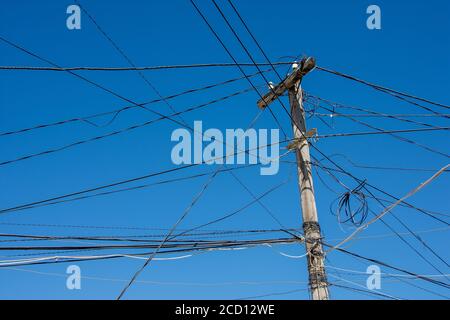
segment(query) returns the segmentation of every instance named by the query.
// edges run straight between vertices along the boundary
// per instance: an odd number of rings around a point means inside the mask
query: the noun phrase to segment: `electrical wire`
[[[238,65],[242,67],[252,67],[255,65],[252,63],[205,63],[201,64],[193,64],[171,65],[154,66],[134,67],[47,67],[25,66],[0,66],[0,70],[25,71],[55,71],[59,72],[74,71],[146,71],[178,69],[214,68],[219,67],[230,67],[234,68]],[[287,62],[263,63],[256,63],[260,66],[271,66],[269,65],[281,66],[292,65],[296,61],[285,61]]]
[[[450,158],[450,156],[447,154],[429,147],[429,146],[424,145],[410,139],[405,138],[397,135],[393,133],[387,133],[396,139],[416,146],[426,150],[433,153],[438,154],[447,158]],[[380,132],[384,132],[385,130],[375,126],[369,124],[363,121],[347,116],[344,114],[339,114],[350,120],[354,122],[365,126],[378,131]],[[327,101],[326,103],[334,104],[334,102],[331,102],[320,97],[321,101]],[[328,108],[323,106],[320,107],[331,112],[335,112]],[[335,104],[339,105],[338,103]]]
[[[381,219],[385,215],[390,212],[395,207],[404,200],[410,197],[419,191],[440,176],[444,171],[444,170],[449,168],[450,164],[438,171],[431,177],[409,192],[403,197],[393,204],[385,208],[381,213],[377,215],[371,220],[363,225],[362,226],[362,222],[359,224],[357,229],[353,233],[343,240],[333,248],[329,250],[333,250],[337,247],[339,247],[350,240],[356,235],[366,229],[371,224]],[[441,257],[441,261],[443,261],[449,268],[450,266]]]
[[[217,4],[215,0],[212,0],[212,1],[227,24],[239,42],[243,48],[249,56],[251,59],[251,56],[247,49],[246,48],[243,44],[239,37],[234,30],[220,8]],[[286,108],[284,108],[287,113],[289,114],[289,113]],[[264,75],[262,75],[263,77],[264,79]]]
[[[396,234],[396,236],[412,250],[422,259],[428,264],[435,270],[443,275],[443,272],[438,268],[422,254],[407,241],[401,234],[396,231],[387,223],[380,217],[380,221],[389,229]],[[445,263],[445,260],[439,255],[422,239],[391,211],[391,215],[404,227],[419,241],[435,256],[440,260]],[[363,188],[381,205],[385,211],[387,207],[384,206],[382,202],[377,199],[373,194],[366,186],[368,182],[364,182]],[[324,170],[340,183],[344,187],[349,190],[349,188],[342,184],[336,176],[330,173],[328,169]],[[398,204],[405,200],[403,199],[397,199]],[[378,215],[369,209],[369,210],[375,217]]]
[[[324,156],[327,157],[324,154],[313,145],[314,148],[318,151]],[[234,30],[233,29],[229,23],[227,22],[227,23],[232,31]],[[335,165],[337,164],[335,163],[331,160],[331,159],[327,159],[331,162]],[[239,41],[239,38],[235,32],[233,32],[235,35],[238,39]],[[224,16],[222,12],[222,17],[227,21],[227,20]],[[244,48],[245,50],[245,45],[244,47],[241,41],[240,42],[241,44]],[[216,7],[218,7],[214,0],[212,1],[215,3]],[[286,109],[284,110],[289,114]],[[220,8],[217,9],[220,11]],[[339,165],[338,167],[340,168]],[[247,52],[248,54],[248,51]]]
[[[148,260],[147,256],[152,256],[156,251],[142,253],[128,254],[119,253],[115,254],[86,256],[51,256],[47,257],[0,261],[0,268],[16,266],[64,263],[71,262],[69,263],[87,261],[105,260],[121,258],[132,258]],[[285,238],[283,239],[263,239],[255,241],[249,241],[231,242],[227,241],[222,243],[214,243],[202,245],[191,244],[190,246],[176,248],[170,247],[166,250],[158,252],[158,254],[168,254],[192,252],[205,252],[243,247],[265,246],[267,243],[272,244],[287,244],[296,243],[297,240],[290,238]],[[158,260],[175,260],[180,258],[180,256],[179,256],[168,258],[155,258]],[[181,256],[183,258],[187,256]]]
[[[185,210],[167,234],[166,236],[152,255],[150,255],[143,265],[134,273],[129,282],[122,290],[116,300],[120,300],[138,277],[143,271],[150,263],[166,242],[174,238],[172,235],[175,231],[178,226],[188,215],[192,209],[202,196],[210,185],[218,173],[217,169],[209,178],[197,195],[192,199],[191,203],[187,206]],[[259,118],[263,111],[264,110],[260,110],[254,118],[249,124],[248,128],[251,128]]]
[[[317,69],[322,71],[336,75],[345,78],[364,84],[373,88],[377,90],[391,94],[394,94],[410,98],[431,104],[437,106],[442,107],[450,110],[450,106],[435,102],[431,101],[431,100],[415,96],[401,92],[385,87],[371,83],[343,73],[322,67],[317,66]],[[431,111],[434,113],[431,109],[427,109],[427,111]]]
[[[118,181],[108,184],[86,189],[45,199],[11,207],[10,208],[0,209],[0,215],[8,212],[26,209],[26,208],[45,203],[63,199],[88,193],[122,185],[166,174],[173,172],[182,170],[193,167],[198,166],[202,164],[207,164],[204,161],[200,163],[196,163],[188,164],[165,170],[157,172],[151,173],[145,175],[124,180]],[[279,142],[273,143],[255,148],[257,150],[272,145],[278,145],[288,141],[281,141]],[[228,155],[225,158],[245,152],[246,153],[253,150],[248,148],[248,150],[242,151]],[[225,157],[219,157],[215,159],[222,159]]]
[[[433,284],[441,286],[447,289],[450,289],[450,284],[445,283],[413,272],[407,270],[390,264],[384,262],[376,259],[367,257],[342,248],[336,248],[336,251],[340,252],[358,259],[368,261],[375,264],[381,265],[386,267],[418,278]],[[322,241],[321,244],[324,246],[330,248],[334,246]],[[299,238],[299,240],[306,241],[311,241],[310,239],[304,238]],[[299,237],[298,236],[288,231],[285,232],[295,237]]]
[[[103,35],[114,48],[127,62],[131,67],[136,68],[136,66],[125,52],[117,44],[104,30],[97,22],[95,18],[87,11],[85,7],[80,4],[78,0],[75,0],[75,3],[78,4],[81,9],[88,17],[95,26],[99,32]],[[153,90],[160,99],[162,99],[172,112],[175,113],[177,112],[173,105],[164,98],[159,91],[148,79],[140,70],[135,70],[140,77],[147,85],[149,87]],[[177,116],[184,125],[187,126],[186,122],[180,114]]]
[[[142,280],[138,280],[135,282],[142,284],[158,285],[175,286],[192,286],[203,287],[226,286],[235,286],[239,285],[250,286],[278,285],[294,285],[307,284],[307,282],[296,281],[290,280],[279,280],[257,281],[241,281],[219,282],[178,282],[156,281]],[[3,270],[7,270],[30,273],[38,275],[51,276],[55,276],[65,278],[67,277],[67,274],[59,273],[43,272],[34,270],[18,268],[3,268]],[[107,278],[103,277],[91,276],[83,274],[83,279],[90,280],[104,281],[113,282],[125,282],[129,279]]]
[[[212,26],[208,21],[205,16],[198,7],[193,0],[190,0],[191,4],[192,4],[196,11],[207,25],[209,29],[233,61],[235,65],[239,68],[240,72],[246,77],[249,83],[253,86],[254,86],[250,79],[247,76],[245,72],[242,67],[238,65],[237,61],[225,44],[219,36]],[[268,108],[270,113],[275,121],[286,139],[287,135],[284,130],[280,123],[273,112],[270,108]],[[262,96],[256,88],[254,88],[257,94],[262,98]],[[258,67],[258,71],[260,74],[260,71]]]
[[[345,192],[336,199],[338,201],[334,201],[330,207],[331,211],[334,212],[337,217],[340,224],[344,224],[350,222],[355,226],[360,226],[364,223],[367,218],[369,211],[368,207],[368,203],[365,194],[361,190],[365,184],[363,183],[358,186],[352,190]],[[353,198],[357,201],[357,209],[352,209]],[[332,209],[333,203],[338,202],[335,210]]]
[[[406,299],[402,299],[396,298],[392,296],[380,293],[375,291],[371,291],[366,289],[356,288],[338,284],[334,282],[332,283],[330,283],[330,285],[336,287],[352,291],[365,294],[371,296],[375,296],[380,297],[387,298],[391,300],[404,300]],[[332,276],[334,275],[329,274]],[[340,279],[342,278],[337,278]],[[348,282],[350,281],[345,281]]]
[[[238,214],[254,204],[259,202],[263,198],[285,185],[290,181],[288,179],[272,187],[243,206],[233,211],[218,218],[189,229],[175,235],[168,239],[174,239],[177,237],[184,235],[188,233],[217,223],[225,220]]]
[[[411,129],[391,130],[387,130],[372,132],[374,131],[368,132],[355,132],[345,133],[327,134],[314,136],[313,138],[319,139],[324,138],[346,137],[355,136],[366,136],[383,134],[404,133],[422,132],[437,131],[446,131],[450,130],[450,127],[443,127],[439,128],[433,128],[415,129]]]
[[[60,147],[49,149],[39,152],[23,156],[13,159],[0,162],[0,166],[9,165],[18,162],[35,158],[40,156],[47,155],[58,152],[77,146],[83,145],[92,142],[115,136],[132,131],[136,129],[145,127],[156,123],[165,119],[171,119],[171,117],[201,109],[206,107],[226,100],[251,91],[254,89],[250,88],[236,92],[232,94],[218,98],[202,104],[190,107],[182,111],[177,112],[172,114],[168,116],[162,116],[158,118],[150,120],[137,124],[118,130],[110,132],[105,134],[82,140],[77,141]]]
[[[405,201],[401,201],[403,202],[398,205],[405,207],[415,210],[428,216],[433,219],[442,223],[448,226],[450,225],[449,223],[435,216],[438,215],[448,217],[450,217],[450,215],[448,214],[423,209],[413,205]],[[340,169],[336,169],[324,166],[320,164],[320,160],[312,163],[313,165],[325,169],[327,173],[335,179],[337,179],[336,176],[331,174],[330,170],[338,172],[349,176],[353,178],[347,171]],[[393,195],[374,185],[369,183],[365,179],[365,185],[370,187],[375,190],[395,200],[399,200],[399,198]],[[394,202],[371,195],[365,195],[380,202],[384,202],[390,204],[394,203]],[[357,182],[360,183],[363,181],[358,179]],[[430,171],[434,172],[438,169]],[[448,172],[446,169],[444,172]]]
[[[40,124],[30,127],[3,132],[0,133],[0,137],[18,134],[40,129],[62,125],[75,122],[83,122],[95,127],[106,127],[112,124],[123,111],[129,110],[137,108],[135,105],[130,105],[111,111],[93,114],[86,116],[67,119],[56,121],[56,122]],[[218,87],[245,79],[245,77],[237,77],[239,78],[234,78],[217,83],[186,90],[181,92],[164,97],[165,100],[169,100],[189,94],[199,92]],[[96,124],[90,120],[95,118],[107,116],[108,115],[113,115],[109,121],[102,125]],[[140,106],[144,106],[160,102],[164,99],[159,98],[148,101],[139,104]],[[254,73],[247,76],[250,78],[260,74],[258,73]],[[268,70],[263,70],[263,72],[268,72]]]
[[[419,118],[423,117],[427,118],[438,117],[438,115],[432,114],[389,114],[379,113],[371,111],[371,112],[364,114],[359,113],[353,114],[347,114],[348,116],[355,117],[363,117],[386,118],[391,118],[403,121],[408,120],[406,119],[401,119],[404,118]],[[327,117],[331,118],[340,116],[340,114],[328,113],[327,114],[314,112],[315,111],[309,111],[307,112],[315,116],[322,117]],[[446,114],[444,115],[450,116],[450,114]],[[349,108],[353,108],[355,107],[351,107]]]

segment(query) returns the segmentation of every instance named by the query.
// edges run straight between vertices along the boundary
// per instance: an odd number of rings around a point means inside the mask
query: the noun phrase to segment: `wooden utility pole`
[[[298,181],[301,198],[301,203],[305,243],[307,255],[307,261],[309,276],[310,293],[313,300],[329,300],[328,286],[324,264],[324,254],[321,242],[322,238],[319,224],[314,192],[308,139],[309,135],[306,128],[305,111],[303,107],[303,98],[301,86],[302,77],[315,67],[315,60],[312,58],[305,58],[301,62],[288,77],[279,84],[271,89],[258,103],[259,108],[265,108],[286,91],[288,91],[291,110],[291,117],[295,141],[291,145],[296,151],[298,174]]]

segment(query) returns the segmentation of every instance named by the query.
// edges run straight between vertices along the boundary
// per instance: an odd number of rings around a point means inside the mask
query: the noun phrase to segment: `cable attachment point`
[[[287,149],[292,151],[298,149],[299,149],[300,144],[306,139],[313,139],[315,143],[318,139],[318,133],[317,128],[312,128],[305,133],[304,137],[293,139],[293,141],[288,144]]]

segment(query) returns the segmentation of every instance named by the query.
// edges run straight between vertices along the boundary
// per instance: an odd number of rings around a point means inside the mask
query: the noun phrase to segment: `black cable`
[[[87,259],[71,259],[50,261],[32,262],[25,262],[20,264],[20,266],[33,265],[56,264],[62,263],[85,262],[103,260],[108,260],[112,259],[123,258],[123,254],[115,254],[102,257],[98,257]],[[217,249],[234,247],[236,244],[222,244],[224,245],[205,247],[201,247],[193,245],[189,248],[175,249],[166,250],[158,252],[158,254],[170,254],[187,252],[206,251]],[[155,251],[151,251],[153,252],[137,253],[133,254],[133,256],[148,256],[154,254]],[[298,241],[294,239],[288,239],[288,241],[294,243]],[[0,265],[0,269],[1,267],[10,267],[6,265]],[[276,240],[277,243],[280,243],[280,240]],[[282,240],[281,243],[285,242],[285,240]],[[237,245],[242,247],[242,244]],[[90,251],[88,250],[82,250],[85,251]]]
[[[164,239],[156,249],[153,254],[149,256],[143,265],[135,272],[126,286],[122,290],[116,300],[120,300],[131,286],[135,282],[138,277],[150,263],[158,253],[162,247],[167,241],[177,237],[172,235],[178,226],[187,216],[196,203],[201,197],[210,184],[214,179],[219,171],[216,171],[203,186],[199,193],[195,196],[189,205],[170,230],[168,234],[166,235]],[[253,122],[257,120],[262,111],[260,111],[251,125],[252,127]]]
[[[177,171],[182,170],[199,165],[199,164],[194,163],[169,169],[154,173],[151,173],[146,175],[133,178],[116,182],[87,189],[46,199],[33,202],[8,208],[2,209],[0,210],[0,214],[4,214],[10,212],[20,210],[37,205],[44,203],[62,199],[83,194],[104,189],[113,187],[137,181],[142,180],[161,175]]]
[[[337,284],[333,282],[329,284],[335,287],[342,288],[348,290],[366,294],[368,295],[386,298],[392,300],[392,299],[396,300],[400,300],[398,299],[384,294],[379,292],[373,291],[357,288]],[[402,300],[406,300],[404,299],[399,299]]]
[[[113,91],[106,88],[92,81],[70,71],[67,71],[70,73],[112,94],[119,98],[136,105],[136,106],[140,106],[138,104],[118,94]],[[158,252],[164,242],[164,240],[156,251],[148,258],[142,268],[138,270],[125,288],[121,293],[118,298],[119,300],[136,278],[149,263],[157,252]],[[0,37],[0,40],[4,40],[4,41],[25,52],[31,54],[36,57],[41,58],[34,54],[33,54],[27,50],[8,41]],[[166,239],[176,227],[185,217],[188,214],[189,210],[186,210],[184,214],[180,218],[166,238]],[[199,195],[200,196],[215,176],[215,173],[204,187]],[[169,118],[172,121],[184,127],[186,127],[183,123],[181,123],[175,119]],[[165,116],[161,114],[152,110],[148,110],[161,116]],[[253,83],[246,77],[247,79],[252,85],[254,87]],[[57,65],[52,63],[53,66],[60,67]],[[49,61],[45,59],[42,59],[48,63]],[[193,204],[187,209],[192,208]],[[142,107],[146,110],[148,108]],[[192,130],[193,128],[187,127]],[[198,198],[193,200],[195,201],[199,198]]]
[[[380,221],[393,232],[395,233],[397,237],[409,247],[422,259],[434,269],[442,275],[445,276],[443,272],[438,268],[422,254],[416,249],[401,235],[391,227],[388,223],[383,220],[385,219],[380,218]],[[434,250],[424,241],[411,229],[391,211],[391,215],[405,228],[420,242],[436,257],[441,261],[448,266],[448,263]],[[366,186],[365,180],[361,186],[385,209],[386,208],[383,203],[379,200],[373,194]],[[367,210],[376,217],[377,215],[376,213],[369,209]],[[326,170],[333,178],[339,180],[338,178],[333,175],[327,170]],[[342,183],[339,184],[343,185]]]
[[[381,261],[376,259],[370,258],[347,250],[339,247],[334,248],[334,246],[327,243],[321,241],[321,244],[326,247],[331,248],[339,252],[347,254],[356,258],[371,262],[372,263],[384,266],[391,269],[413,276],[420,279],[443,287],[450,290],[450,284],[445,283],[425,276],[421,275],[415,273],[392,265]],[[303,241],[307,241],[311,242],[311,240],[306,238],[301,238],[291,232],[286,230],[286,234],[287,233]]]
[[[364,189],[367,191],[376,199],[376,197],[367,189],[366,185],[370,185],[364,180],[362,180],[356,177],[344,169],[313,145],[312,145],[320,154],[330,162],[344,173],[359,183],[365,183]],[[399,234],[394,230],[382,219],[379,220],[383,222],[383,224],[384,224],[390,229],[405,243],[425,261],[432,266],[436,270],[442,274],[442,272],[436,267],[410,244]],[[378,202],[384,207],[385,207],[382,202]],[[397,202],[401,199],[396,198]],[[402,202],[406,204],[406,202],[402,201]],[[435,251],[431,251],[432,253]],[[387,194],[386,192],[383,193]],[[438,258],[442,259],[441,257]],[[418,237],[417,234],[416,237]]]
[[[383,170],[404,171],[426,172],[435,172],[439,170],[440,169],[420,168],[402,167],[380,166],[374,166],[365,164],[357,163],[352,160],[345,155],[341,153],[337,153],[332,155],[329,157],[334,157],[338,156],[343,158],[347,161],[353,166],[357,168],[370,169]],[[444,171],[446,172],[450,172],[450,168]],[[315,162],[311,164],[315,165]]]
[[[228,2],[232,8],[247,31],[263,55],[265,59],[271,67],[272,69],[276,74],[279,79],[279,81],[283,81],[283,79],[278,72],[275,67],[273,63],[272,63],[260,44],[246,23],[236,7],[231,0],[228,0]],[[259,65],[252,59],[251,59],[255,66]]]
[[[261,201],[257,198],[255,194],[250,190],[250,188],[245,185],[242,180],[238,178],[238,177],[233,171],[229,171],[229,172],[233,177],[247,192],[253,199],[257,200],[258,203],[266,212],[281,228],[285,228],[281,221],[277,218],[275,214]]]
[[[113,187],[134,182],[169,173],[176,171],[183,170],[188,168],[197,166],[201,164],[205,164],[205,161],[200,163],[194,163],[181,166],[137,177],[120,181],[83,190],[50,198],[29,203],[8,208],[2,209],[0,210],[0,214],[2,214],[13,211],[26,209],[26,208],[45,203],[63,199],[84,194],[96,191]],[[272,143],[265,146],[261,146],[260,148],[282,143],[286,142],[291,140],[287,140],[274,143]],[[243,152],[247,153],[253,149],[248,149],[232,154],[235,155]]]
[[[259,67],[251,54],[229,21],[215,0],[212,0],[213,3],[218,11],[237,40],[243,49],[254,64],[258,71],[261,71]],[[277,95],[275,100],[279,101],[279,102],[286,113],[293,123],[294,123],[292,116],[282,101]],[[270,84],[268,80],[263,73],[259,72],[264,80],[267,84]],[[273,88],[269,85],[269,88],[274,95],[276,93],[275,92]],[[272,67],[276,73],[278,77],[282,80],[280,76],[273,66],[272,64]],[[263,101],[263,97],[261,94],[260,97]],[[265,55],[265,56],[267,60],[267,56]],[[267,61],[270,63],[270,60]]]
[[[210,30],[230,57],[241,72],[247,79],[249,83],[253,86],[254,86],[250,79],[247,76],[245,72],[241,66],[237,63],[237,61],[216,32],[203,14],[193,0],[189,0],[194,7],[205,23],[206,23]],[[283,128],[276,117],[272,110],[268,107],[269,111],[272,116],[285,137],[287,137],[287,136]],[[258,95],[262,98],[262,96],[256,88],[254,88]],[[260,70],[257,71],[260,72]]]
[[[26,223],[4,222],[0,222],[0,225],[16,226],[23,227],[32,227],[55,228],[84,229],[105,230],[136,230],[143,231],[141,230],[152,231],[168,231],[168,228],[143,227],[131,226],[124,226],[118,225],[114,226],[96,225],[78,225],[56,224],[46,224]],[[247,233],[256,232],[254,233],[263,232],[274,232],[281,231],[278,229],[263,229],[241,230],[227,230],[213,229],[209,229],[201,233],[192,234],[197,236],[201,235],[218,234],[224,235],[222,234],[244,233],[249,232]],[[156,236],[161,237],[161,234],[155,235],[146,235],[141,237],[149,236],[150,237]],[[291,228],[286,230],[291,230],[300,231],[300,229],[295,228]]]
[[[219,11],[236,37],[240,43],[241,45],[250,57],[251,59],[251,56],[247,49],[245,47],[232,27],[226,18],[223,13],[220,9],[215,1],[216,0],[212,0],[216,7]],[[281,101],[280,102],[287,113],[290,117],[293,122],[294,124],[295,122],[287,110],[284,106]],[[320,153],[326,157],[318,148],[313,145],[312,145],[314,149],[315,149],[320,152]],[[258,43],[258,46],[262,52],[264,52],[263,51],[260,45]],[[233,7],[238,15],[240,16],[237,11],[235,7],[233,5]],[[252,34],[252,38],[257,42],[254,36]],[[246,25],[246,29],[251,33],[247,26]],[[244,24],[242,17],[240,17],[240,18]],[[330,158],[329,161],[333,162]],[[267,55],[264,54],[267,59]]]
[[[104,30],[97,22],[93,16],[85,9],[85,7],[80,4],[78,0],[75,0],[75,3],[78,4],[81,9],[88,17],[92,22],[98,30],[110,43],[115,49],[128,63],[131,67],[136,68],[136,66],[129,57],[117,44]],[[145,83],[155,92],[160,99],[162,99],[172,112],[176,113],[177,112],[171,103],[170,103],[163,97],[159,91],[148,79],[140,70],[137,70],[138,75],[142,78]],[[180,119],[180,121],[187,126],[187,124],[184,120],[180,114],[176,116]]]
[[[217,4],[215,0],[212,0],[212,1],[224,19],[229,27],[232,31],[241,45],[252,60],[253,61],[254,61],[245,46],[242,42],[229,22],[220,8]],[[367,211],[366,209],[365,215],[367,216]],[[260,46],[259,46],[261,50],[262,50]],[[263,74],[263,78],[265,78]],[[432,251],[432,252],[436,253],[433,251]],[[267,81],[266,78],[265,80]],[[364,217],[364,212],[363,215]],[[266,57],[267,59],[267,56]],[[287,110],[286,111],[287,113]],[[364,206],[363,207],[364,209]]]
[[[120,245],[116,244],[100,245],[96,245],[60,246],[1,246],[0,251],[33,251],[37,250],[54,251],[60,250],[69,251],[82,251],[86,250],[91,251],[109,250],[116,249],[138,249],[136,250],[145,249],[153,249],[158,247],[158,244],[162,241],[159,239],[155,239],[153,240],[148,240],[145,242],[156,242],[156,244],[130,244]],[[168,240],[163,246],[164,249],[181,248],[189,247],[201,248],[205,246],[209,247],[213,246],[218,247],[223,246],[230,247],[256,245],[266,243],[281,243],[296,242],[296,240],[292,238],[281,238],[277,239],[267,239],[245,240],[237,240],[239,241],[231,240],[212,241],[198,240],[188,240],[176,241]]]
[[[225,96],[219,98],[196,106],[194,106],[167,116],[164,115],[158,118],[147,121],[139,124],[133,125],[123,129],[118,130],[105,134],[82,140],[74,142],[64,146],[50,149],[36,153],[23,156],[13,159],[0,162],[0,166],[8,165],[10,164],[37,157],[50,154],[68,149],[73,147],[100,140],[121,134],[131,131],[136,129],[145,127],[166,119],[171,119],[171,117],[190,112],[206,107],[210,105],[215,104],[239,95],[249,92],[254,89],[250,88]]]
[[[390,118],[402,121],[407,121],[406,117],[413,118],[427,118],[438,117],[437,115],[431,114],[404,114],[406,113],[398,114],[388,114],[380,113],[372,111],[368,114],[359,114],[361,113],[346,114],[353,117],[384,118]],[[328,117],[332,118],[340,115],[331,113],[325,114],[316,112],[313,110],[307,110],[306,112],[310,114],[310,116]],[[422,125],[427,125],[429,124],[418,122],[413,122]],[[346,108],[357,109],[356,107],[345,106]],[[363,108],[359,110],[364,110]],[[445,114],[449,116],[450,114]]]
[[[401,268],[391,265],[376,259],[366,257],[349,251],[345,249],[340,248],[336,248],[335,250],[355,257],[361,259],[375,263],[403,273],[407,274],[428,282],[441,286],[447,289],[450,289],[450,285],[448,284],[431,278],[417,274]],[[324,245],[331,248],[332,246],[327,244],[321,243]]]
[[[201,196],[206,189],[209,185],[216,175],[216,173],[214,173],[203,187],[200,193],[195,197],[190,205],[178,220],[173,226],[170,231],[152,255],[148,257],[144,264],[134,274],[128,283],[118,296],[117,300],[120,300],[137,278],[140,274],[153,259],[167,240],[169,239],[176,228],[184,219],[190,211],[190,210]],[[208,25],[214,33],[229,55],[233,58],[234,62],[237,62],[228,50],[224,44],[209,24]],[[194,6],[203,19],[207,22],[206,18],[203,15],[193,1],[193,0],[190,1]],[[250,79],[246,77],[247,79],[255,90],[259,94],[258,90],[256,89]],[[247,75],[240,66],[239,68],[245,77]],[[259,113],[255,120],[258,118],[261,113]],[[273,115],[275,120],[277,121],[275,116]]]
[[[437,215],[441,215],[446,217],[450,217],[449,215],[443,213],[426,210],[422,208],[417,207],[403,200],[399,205],[400,206],[409,208],[420,212],[428,216],[433,219],[442,223],[450,227],[449,223],[435,216]],[[334,171],[348,175],[347,172],[341,170],[328,167],[322,165],[317,161],[313,163],[313,165],[326,170],[333,178],[338,180],[335,175],[331,174],[330,170]],[[365,181],[365,185],[369,186],[375,190],[384,194],[392,198],[397,201],[400,199],[377,187]],[[367,194],[366,197],[369,197],[378,201],[385,202],[389,204],[393,204],[395,202],[384,199],[377,197],[373,197]]]
[[[317,69],[322,71],[336,75],[345,78],[364,84],[381,91],[384,92],[398,95],[411,98],[417,100],[448,109],[450,109],[450,106],[444,105],[440,103],[434,102],[427,99],[422,98],[401,92],[368,82],[346,74],[318,66]],[[435,113],[434,111],[428,108],[425,110]]]
[[[115,194],[136,190],[140,190],[154,186],[183,181],[194,179],[210,175],[216,171],[212,172],[202,173],[184,177],[165,180],[160,181],[148,184],[140,185],[121,189],[110,191],[101,192],[68,199],[59,200],[59,201],[46,202],[41,204],[30,206],[25,207],[21,209],[13,210],[16,211],[27,210],[42,207],[77,201],[99,197]],[[232,172],[233,170],[237,170],[255,166],[258,164],[250,164],[248,165],[223,169],[219,169],[218,173],[225,172]]]
[[[286,180],[272,187],[260,195],[256,197],[254,197],[252,201],[249,202],[243,206],[225,215],[218,218],[197,226],[184,231],[173,236],[168,239],[175,239],[175,238],[186,234],[193,231],[203,228],[222,221],[227,219],[243,211],[254,204],[260,201],[260,200],[273,192],[286,184],[289,180]]]
[[[233,67],[233,69],[237,65],[244,67],[252,67],[255,65],[252,63],[205,63],[203,64],[195,64],[173,65],[156,66],[134,67],[46,67],[24,66],[0,66],[0,70],[7,70],[18,71],[22,70],[27,71],[56,71],[60,72],[73,71],[139,71],[175,69],[209,68],[210,67]],[[273,65],[278,66],[292,65],[296,61],[289,61],[287,62],[261,63],[256,63],[260,66],[269,66]]]
[[[310,290],[307,288],[303,288],[305,289],[296,289],[287,291],[279,292],[275,292],[259,295],[253,296],[249,296],[241,298],[233,299],[234,300],[258,300],[258,299],[270,297],[275,296],[285,295]]]
[[[75,240],[116,241],[139,242],[154,242],[160,240],[154,240],[154,238],[160,238],[164,236],[164,234],[124,235],[94,235],[84,236],[74,235],[64,236],[44,235],[0,233],[0,238],[20,238],[18,239],[14,239],[0,240],[1,242],[18,241],[25,241],[38,240],[47,241],[52,240],[56,241],[65,240]],[[191,238],[200,239],[217,237],[238,236],[253,236],[261,234],[274,233],[280,233],[285,231],[283,230],[289,230],[292,232],[300,232],[300,229],[291,228],[289,229],[284,228],[282,229],[263,229],[241,230],[230,230],[208,231],[193,233],[188,233],[184,235],[184,238],[189,238],[185,241],[196,241]],[[180,242],[185,240],[179,240]]]
[[[365,108],[350,106],[346,106],[342,105],[336,106],[338,105],[334,104],[333,107],[338,107],[355,110],[369,113],[369,117],[371,115],[379,117],[384,117],[404,122],[408,123],[417,124],[422,126],[436,128],[436,126],[431,125],[427,123],[421,122],[414,120],[409,119],[405,119],[401,117],[403,115],[396,115],[377,112]],[[320,100],[321,99],[317,97],[312,95],[306,94],[306,101],[308,96],[309,96],[315,99]],[[336,116],[340,116],[340,114],[333,113],[329,115],[333,116],[332,117]],[[362,116],[358,114],[354,115],[348,115],[351,116]],[[432,116],[438,116],[436,115],[425,115],[429,117]],[[409,115],[405,115],[408,116],[412,116],[411,114]]]
[[[369,211],[367,199],[365,195],[361,190],[365,184],[361,182],[361,184],[352,190],[349,190],[340,195],[332,204],[330,208],[331,210],[338,218],[339,223],[343,223],[344,224],[350,222],[355,226],[358,227],[362,225],[366,221]],[[352,203],[356,200],[357,202],[357,209],[352,208]],[[337,202],[337,206],[335,210],[332,209],[332,207],[335,202]]]
[[[212,1],[221,14],[236,37],[240,43],[241,45],[250,57],[251,58],[250,54],[243,44],[230,24],[217,4],[215,0],[212,0]],[[237,11],[235,7],[231,2],[230,0],[227,1],[232,5],[232,6],[235,11],[245,26],[247,30],[251,35],[254,40],[257,44],[259,48],[263,53],[266,59],[269,61],[268,57],[267,57],[259,44],[256,40],[255,38],[246,25],[242,18]],[[366,215],[367,217],[368,211],[367,203],[364,198],[364,200],[362,200],[363,205],[362,206],[358,212],[361,214],[361,218],[360,222],[365,220]],[[341,201],[341,205],[343,205],[347,204],[347,208],[351,211],[349,207],[349,202],[347,202],[344,198],[343,203]],[[351,220],[356,223],[354,220],[354,214],[356,213],[348,213],[351,214]],[[359,191],[355,191],[356,190],[353,191],[359,194],[364,194]],[[278,75],[280,79],[281,81],[281,77]],[[265,78],[266,82],[268,81]]]
[[[345,137],[354,136],[359,136],[376,135],[383,134],[404,133],[422,132],[437,131],[446,131],[450,130],[450,127],[442,127],[438,128],[432,128],[414,129],[392,130],[385,130],[373,132],[374,131],[364,132],[355,132],[345,133],[327,134],[314,136],[314,138],[320,139],[321,138]]]
[[[401,220],[396,216],[398,215],[393,214],[394,219],[398,222],[410,233],[427,249],[438,259],[443,263],[449,268],[450,268],[450,267],[449,263],[445,260],[433,249],[416,233],[410,228]],[[442,272],[435,268],[436,271],[441,272],[442,275],[444,275],[443,272]],[[377,215],[372,211],[375,217]],[[446,278],[450,280],[447,276]],[[369,193],[372,195],[374,194]],[[383,207],[385,208],[384,204]]]
[[[74,122],[85,122],[96,127],[104,127],[108,126],[113,123],[113,122],[121,112],[132,109],[137,108],[135,105],[130,105],[118,109],[106,112],[98,113],[82,117],[68,119],[57,121],[57,122],[41,124],[26,128],[19,129],[0,133],[0,137],[22,133],[34,130],[39,129],[61,125]],[[194,93],[206,90],[245,79],[245,77],[239,77],[217,83],[204,86],[196,88],[190,89],[171,95],[164,97],[165,100],[173,99],[187,94]],[[113,115],[113,117],[103,125],[99,125],[88,120],[95,118],[105,116],[107,115]],[[145,106],[150,104],[154,104],[164,100],[159,98],[138,104],[141,106]],[[248,77],[254,77],[260,73],[249,74]],[[268,70],[263,70],[263,72],[268,72]]]
[[[399,136],[393,133],[389,133],[391,136],[398,140],[400,140],[419,147],[433,153],[438,154],[447,158],[450,158],[450,156],[449,155],[442,152],[416,142],[416,141]],[[358,123],[375,130],[382,132],[385,130],[374,126],[369,124],[365,122],[348,116],[344,114],[338,113],[342,116],[356,123]],[[334,104],[339,105],[338,103],[331,102],[322,98],[316,97],[317,98],[326,103],[330,105]],[[330,112],[337,113],[335,110],[332,110],[322,105],[320,107]]]
[[[394,275],[383,275],[384,277],[389,278],[393,278],[397,280],[398,282],[402,282],[408,285],[428,293],[430,293],[441,298],[448,299],[446,300],[450,299],[450,297],[441,294],[413,283],[412,283],[403,277],[401,277]],[[343,273],[347,275],[355,276],[355,273],[345,272]],[[367,274],[358,274],[366,277],[367,277]],[[338,272],[339,276],[342,277],[340,272]],[[413,276],[411,280],[415,279]]]
[[[86,82],[91,84],[100,89],[113,95],[118,98],[134,105],[137,107],[142,108],[161,117],[167,118],[169,120],[192,131],[194,130],[189,126],[187,126],[183,123],[175,119],[168,117],[163,114],[139,104],[119,94],[114,91],[103,86],[85,77],[73,72],[69,70],[65,70],[70,74]],[[0,40],[17,49],[51,65],[60,68],[57,64],[34,53],[21,46],[14,43],[0,36]]]

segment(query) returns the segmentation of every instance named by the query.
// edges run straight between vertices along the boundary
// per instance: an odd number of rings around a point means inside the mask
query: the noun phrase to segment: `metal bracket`
[[[304,141],[306,137],[307,138],[312,138],[316,140],[318,135],[317,128],[312,128],[306,132],[305,137],[301,137],[300,139],[295,139],[291,142],[288,144],[287,149],[290,150],[295,150],[299,148],[300,143]]]
[[[262,109],[266,108],[270,104],[292,87],[303,78],[303,76],[314,69],[316,65],[316,61],[313,57],[303,58],[298,67],[279,84],[273,87],[271,87],[271,91],[264,95],[257,103],[258,107]]]

